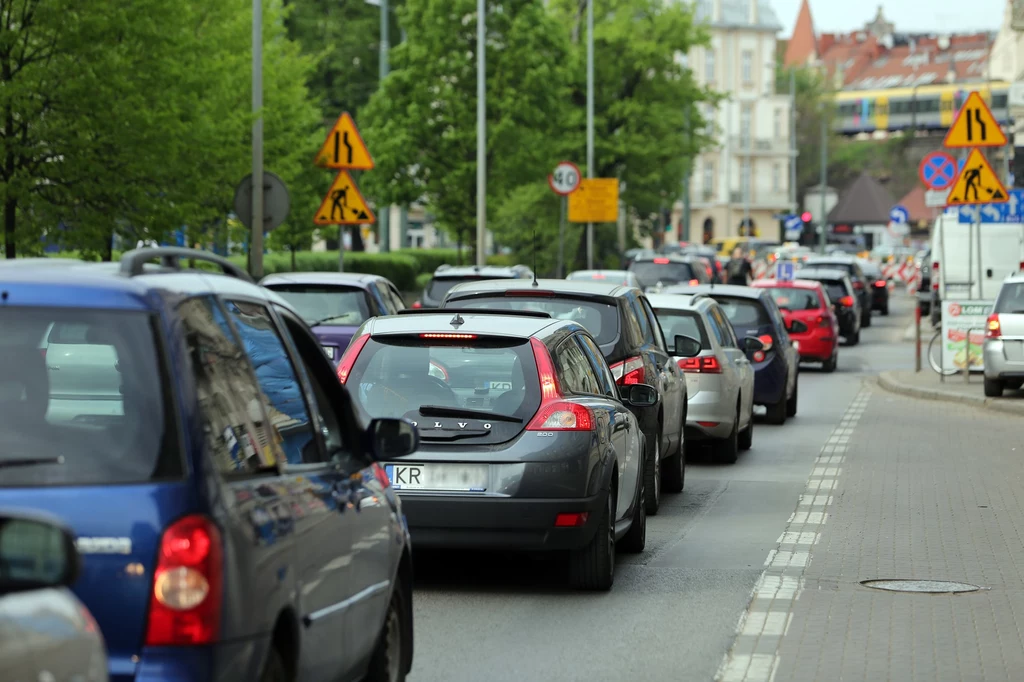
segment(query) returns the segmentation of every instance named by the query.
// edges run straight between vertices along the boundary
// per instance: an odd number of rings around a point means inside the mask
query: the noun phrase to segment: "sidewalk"
[[[985,398],[983,391],[981,373],[972,373],[969,383],[965,383],[963,375],[946,376],[944,381],[940,381],[940,375],[925,366],[920,373],[904,370],[884,371],[879,374],[878,381],[881,387],[891,392],[929,400],[939,400],[967,404],[1017,415],[1024,415],[1024,391],[1005,391],[1002,398]]]

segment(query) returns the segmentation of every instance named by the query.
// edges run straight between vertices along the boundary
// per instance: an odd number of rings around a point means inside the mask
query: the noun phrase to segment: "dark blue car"
[[[292,307],[276,294],[255,285],[243,271],[214,255],[177,248],[148,248],[125,253],[119,265],[48,259],[0,264],[0,507],[44,510],[61,518],[75,533],[84,566],[72,588],[96,618],[108,648],[112,681],[402,680],[411,668],[413,645],[410,546],[401,507],[378,460],[413,453],[419,440],[411,423],[395,419],[369,420],[340,385],[319,341]],[[214,263],[223,273],[182,270],[183,259]]]
[[[704,294],[713,298],[719,303],[740,339],[749,336],[757,337],[765,347],[749,354],[755,373],[754,403],[766,407],[766,421],[773,424],[782,424],[797,413],[799,353],[789,335],[783,316],[768,289],[742,286],[701,284],[694,286],[677,286],[666,288],[665,294]],[[803,326],[803,322],[795,321],[791,324]]]

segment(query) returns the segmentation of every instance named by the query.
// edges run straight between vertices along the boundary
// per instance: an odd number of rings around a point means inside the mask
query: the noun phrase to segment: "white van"
[[[941,313],[941,301],[948,299],[967,299],[994,300],[1007,276],[1019,272],[1024,264],[1024,223],[984,224],[977,228],[960,223],[956,211],[940,215],[936,220],[931,234],[931,277],[932,299],[931,314],[933,322],[937,322]],[[979,250],[979,236],[980,229],[980,255]]]

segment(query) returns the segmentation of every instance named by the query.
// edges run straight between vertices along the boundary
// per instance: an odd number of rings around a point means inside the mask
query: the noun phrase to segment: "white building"
[[[776,36],[782,27],[771,6],[757,0],[694,0],[697,19],[706,23],[711,35],[710,47],[693,47],[687,59],[698,82],[727,96],[715,109],[708,107],[704,116],[714,121],[717,146],[696,157],[690,184],[691,210],[690,235],[682,235],[682,204],[677,202],[673,227],[665,239],[702,242],[712,238],[738,235],[747,217],[758,235],[778,238],[778,221],[771,216],[792,209],[790,185],[791,142],[790,129],[791,100],[789,94],[775,94]]]

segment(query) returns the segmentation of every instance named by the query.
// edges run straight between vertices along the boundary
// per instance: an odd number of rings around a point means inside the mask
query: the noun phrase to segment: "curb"
[[[981,395],[970,395],[908,385],[897,380],[890,371],[883,371],[878,376],[878,384],[887,391],[894,393],[922,399],[943,401],[970,405],[1017,416],[1024,416],[1024,406],[1018,408],[1017,403],[1006,403],[1004,399],[987,398]]]

